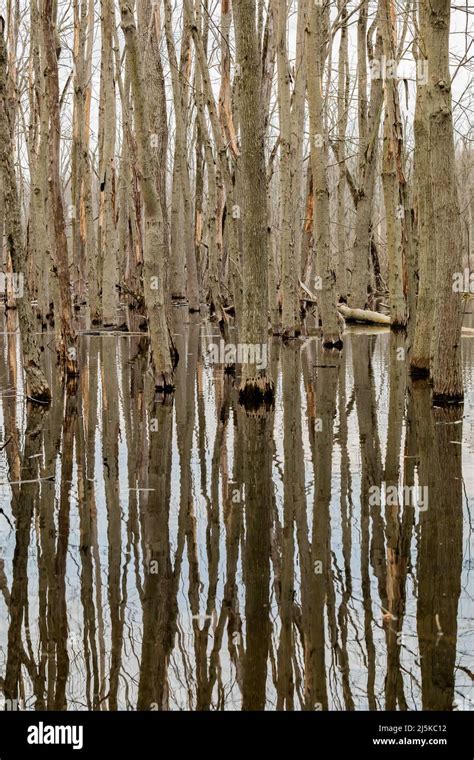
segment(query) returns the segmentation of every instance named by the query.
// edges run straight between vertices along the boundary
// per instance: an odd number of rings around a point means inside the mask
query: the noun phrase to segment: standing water
[[[17,698],[25,709],[168,710],[469,710],[474,706],[472,517],[474,510],[474,356],[472,339],[463,339],[466,405],[444,409],[431,406],[429,384],[409,380],[403,338],[385,331],[354,328],[346,332],[343,353],[322,350],[318,337],[270,345],[268,360],[276,388],[275,406],[248,415],[239,405],[234,378],[211,347],[220,341],[214,327],[198,318],[186,322],[175,309],[174,339],[180,356],[174,397],[156,398],[148,364],[148,337],[138,334],[82,335],[78,349],[81,374],[73,391],[61,387],[55,365],[54,334],[44,336],[43,345],[53,392],[52,407],[30,407],[23,392],[18,335],[7,322],[0,339],[0,686],[6,700]]]

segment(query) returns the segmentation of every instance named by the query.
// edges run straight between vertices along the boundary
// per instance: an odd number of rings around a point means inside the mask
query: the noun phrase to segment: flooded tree
[[[57,287],[55,291],[59,298],[55,305],[56,317],[60,323],[59,340],[57,346],[58,358],[65,367],[68,376],[75,376],[78,371],[76,342],[77,332],[73,319],[73,315],[69,271],[69,256],[61,178],[60,159],[61,141],[60,102],[58,60],[61,52],[60,40],[57,31],[57,3],[52,0],[45,0],[42,13],[43,46],[46,68],[45,74],[46,92],[49,116],[48,151],[49,162],[48,169],[48,196],[51,207],[51,214],[54,221],[53,252],[53,276],[57,276]]]
[[[145,85],[145,74],[133,8],[130,2],[121,2],[122,28],[124,32],[129,60],[131,85],[135,119],[138,167],[144,208],[143,283],[144,297],[148,315],[156,388],[162,390],[169,390],[173,388],[173,371],[174,349],[169,329],[165,291],[166,275],[166,260],[164,222],[162,210],[155,181],[152,172],[153,165],[151,143],[152,136],[150,119],[151,109],[151,96]]]
[[[13,161],[13,140],[8,119],[6,96],[6,52],[4,34],[5,27],[3,18],[0,18],[0,133],[1,143],[0,166],[2,185],[2,199],[4,211],[3,220],[7,244],[7,250],[13,270],[22,273],[26,267],[26,255],[21,224],[21,212]],[[40,347],[34,332],[34,315],[31,307],[28,283],[20,282],[21,286],[26,292],[19,292],[18,307],[19,321],[26,380],[27,392],[31,398],[41,403],[50,399],[50,390],[40,362]]]
[[[263,119],[261,104],[262,80],[256,22],[256,5],[250,0],[244,0],[234,5],[234,15],[240,76],[238,100],[238,112],[241,128],[241,155],[239,163],[241,174],[242,212],[242,271],[243,305],[242,324],[239,337],[243,343],[255,345],[267,344],[268,320],[268,263],[266,221],[266,213],[262,214],[262,207],[255,202],[257,198],[264,199],[266,195],[266,182]],[[272,396],[272,382],[265,369],[258,369],[255,362],[246,361],[243,366],[243,376],[240,391],[242,398],[262,400]]]
[[[432,357],[431,372],[433,383],[433,396],[438,403],[448,400],[461,400],[463,395],[460,336],[463,318],[463,306],[455,285],[455,278],[462,268],[463,255],[458,194],[455,171],[455,155],[449,61],[450,6],[446,0],[430,5],[429,13],[424,16],[426,23],[425,30],[429,76],[427,103],[429,130],[430,171],[432,186],[431,200],[433,204],[434,238],[433,242],[436,254],[435,302],[434,309],[434,333],[432,337]]]
[[[83,329],[82,318],[101,329],[127,326],[127,310],[142,310],[157,388],[172,391],[176,355],[169,329],[172,300],[195,312],[204,308],[229,342],[229,329],[235,328],[235,343],[249,348],[236,372],[242,398],[270,399],[273,385],[266,369],[252,361],[257,346],[267,345],[269,327],[285,340],[317,328],[325,345],[341,347],[343,320],[386,324],[408,332],[411,371],[431,375],[436,401],[462,400],[459,364],[464,297],[470,293],[470,278],[460,287],[469,242],[462,230],[469,208],[461,211],[450,77],[449,8],[430,9],[420,0],[414,18],[407,7],[399,11],[387,0],[363,2],[357,10],[356,34],[347,29],[347,5],[282,2],[220,3],[217,82],[209,39],[209,9],[196,2],[101,2],[97,18],[91,2],[76,0],[69,10],[58,0],[21,0],[7,15],[5,99],[18,193],[30,209],[20,220],[28,258],[21,266],[25,277],[43,330],[54,323],[58,360],[70,377],[78,374],[77,332]],[[408,90],[404,103],[400,94],[402,52],[411,45],[417,105]],[[27,87],[18,77],[18,60],[29,66]],[[356,77],[352,73],[351,44],[356,45]],[[414,128],[414,163],[411,157],[410,120]],[[462,73],[467,53],[458,57],[457,71]],[[24,33],[31,33],[31,45],[23,45]],[[65,137],[71,119],[72,139]],[[331,106],[335,86],[337,109]],[[468,126],[461,120],[456,133]]]

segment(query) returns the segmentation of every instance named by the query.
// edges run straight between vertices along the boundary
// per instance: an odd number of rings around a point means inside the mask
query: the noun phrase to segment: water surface
[[[474,510],[474,340],[462,339],[466,394],[465,407],[432,408],[429,385],[407,379],[403,337],[386,332],[348,331],[343,353],[323,351],[318,337],[271,345],[269,358],[277,389],[275,407],[249,416],[239,405],[232,375],[209,361],[211,343],[220,339],[210,322],[189,318],[185,309],[174,309],[174,338],[180,355],[175,399],[155,399],[145,335],[81,336],[79,343],[80,377],[76,389],[62,389],[54,362],[54,334],[44,335],[44,354],[54,394],[51,408],[31,408],[26,402],[19,363],[19,343],[12,315],[3,324],[0,349],[0,698],[26,709],[163,710],[468,710],[474,707],[472,514]]]

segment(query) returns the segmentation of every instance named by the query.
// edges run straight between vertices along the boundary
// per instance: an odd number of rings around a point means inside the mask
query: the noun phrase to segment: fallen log
[[[390,317],[381,313],[369,310],[361,309],[354,309],[350,308],[344,304],[339,304],[337,308],[339,312],[344,318],[348,322],[368,323],[373,324],[390,325]]]
[[[390,326],[390,317],[370,310],[352,309],[343,304],[338,304],[338,312],[343,316],[348,324],[354,323],[360,325],[361,328],[363,324],[371,325],[378,331],[384,331],[384,326]],[[474,328],[462,326],[462,337],[474,337]],[[346,331],[350,332],[355,331],[354,327],[350,331],[346,327]]]
[[[387,316],[378,312],[362,309],[352,309],[342,303],[337,306],[339,314],[348,322],[367,324],[390,325],[390,318]],[[311,292],[303,282],[299,279],[299,285],[305,294],[300,300],[308,303],[317,304],[317,296]]]
[[[353,309],[342,303],[337,306],[339,313],[345,320],[349,324],[353,324],[379,326],[390,326],[390,316],[375,311],[364,309]],[[317,303],[317,298],[304,284],[300,279],[298,283],[307,296],[301,299],[310,303]],[[462,327],[462,337],[474,337],[474,328],[466,327]]]

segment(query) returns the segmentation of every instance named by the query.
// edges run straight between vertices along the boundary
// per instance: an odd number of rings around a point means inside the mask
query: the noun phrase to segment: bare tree
[[[165,269],[166,259],[164,225],[161,205],[158,196],[155,179],[152,173],[153,161],[151,145],[150,114],[151,106],[149,93],[144,85],[144,75],[132,0],[122,0],[121,7],[122,28],[125,36],[127,52],[129,59],[137,144],[138,168],[144,203],[145,228],[143,284],[149,324],[156,388],[167,391],[173,388],[173,369],[174,349],[168,324],[165,293]]]
[[[436,276],[432,360],[433,400],[441,401],[463,400],[463,386],[461,360],[461,331],[463,316],[462,298],[454,289],[455,276],[462,271],[462,249],[463,239],[456,182],[454,137],[449,62],[449,43],[451,8],[449,0],[435,0],[430,5],[426,21],[426,39],[429,79],[427,102],[430,140],[429,147],[434,227],[434,243],[436,255]]]
[[[8,118],[8,112],[6,100],[6,51],[4,35],[5,23],[3,17],[0,17],[0,174],[2,182],[3,200],[5,211],[5,227],[8,249],[14,273],[23,279],[18,281],[23,284],[23,293],[20,292],[17,302],[23,357],[28,396],[34,401],[42,402],[50,400],[51,394],[47,381],[40,365],[40,354],[38,342],[35,333],[33,312],[31,307],[28,280],[25,276],[26,268],[26,254],[21,226],[21,216],[16,181],[16,174],[13,162],[13,143]]]
[[[323,346],[341,348],[342,341],[336,306],[335,274],[331,264],[330,246],[329,194],[327,173],[328,155],[328,135],[325,121],[323,92],[324,68],[327,53],[329,18],[329,7],[307,1],[306,55],[308,98],[311,141],[311,154],[314,195],[314,227],[317,287],[323,335]]]
[[[242,273],[244,296],[241,333],[240,338],[244,344],[267,346],[268,322],[268,296],[267,283],[268,273],[266,219],[266,183],[263,115],[260,102],[261,86],[261,73],[256,23],[255,3],[250,0],[242,0],[234,5],[237,48],[237,55],[241,73],[239,85],[239,108],[241,139],[241,155],[239,162],[242,178],[243,211],[242,216]],[[260,400],[273,395],[273,384],[266,368],[259,368],[255,361],[248,361],[243,364],[240,390],[241,400]],[[255,202],[258,197],[263,201],[259,204]]]
[[[49,195],[54,221],[54,267],[58,283],[59,303],[55,304],[55,312],[60,321],[60,338],[57,348],[59,361],[65,366],[67,376],[74,376],[78,373],[77,351],[76,346],[77,336],[73,321],[73,315],[69,273],[68,246],[65,227],[64,205],[61,189],[60,164],[60,145],[61,133],[58,66],[58,57],[60,53],[60,42],[56,30],[57,6],[54,0],[44,0],[42,23],[46,68],[45,77],[47,85],[47,94],[49,114]]]

